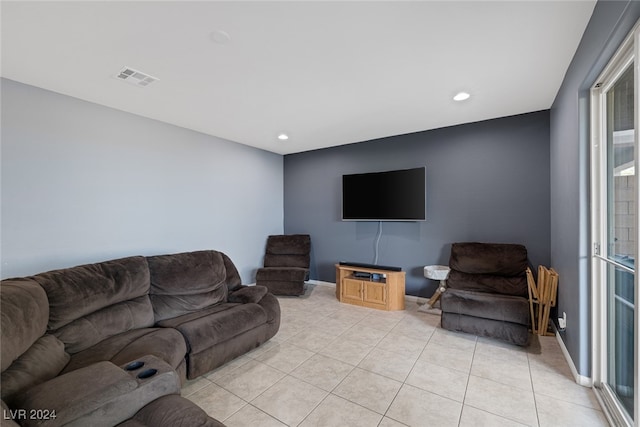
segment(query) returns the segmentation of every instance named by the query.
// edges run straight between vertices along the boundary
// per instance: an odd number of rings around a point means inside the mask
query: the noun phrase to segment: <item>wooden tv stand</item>
[[[372,308],[390,311],[391,310],[404,310],[405,286],[405,272],[401,271],[393,271],[336,264],[336,297],[340,302]],[[356,272],[377,274],[381,277],[378,281],[370,278],[355,277]],[[381,275],[385,275],[384,279]]]

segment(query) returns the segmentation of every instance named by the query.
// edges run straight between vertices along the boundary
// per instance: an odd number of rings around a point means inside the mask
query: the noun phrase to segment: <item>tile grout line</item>
[[[434,329],[428,339],[412,366],[408,373],[402,382],[402,384],[396,393],[396,394],[387,408],[385,412],[381,421],[385,419],[383,418],[388,418],[401,423],[402,424],[407,425],[391,417],[387,417],[387,413],[397,398],[398,395],[404,386],[405,384],[411,386],[408,384],[406,384],[406,381],[415,367],[418,361],[424,352],[427,346],[431,340],[436,329]]]
[[[287,425],[285,422],[270,414],[253,405],[249,402],[243,408],[247,406],[250,406],[258,411],[279,422],[283,424],[283,425]],[[228,420],[230,417],[226,419]]]
[[[531,366],[530,354],[531,353],[527,352],[527,362],[529,374],[529,376],[531,383],[531,388],[533,397],[533,401],[536,414],[537,425],[540,426],[540,418],[539,414],[538,405],[533,378]]]
[[[471,372],[472,370],[478,344],[478,340],[476,336],[476,338],[471,362],[471,366],[469,368],[469,372],[467,376],[467,382],[466,382],[464,395],[462,399],[462,405],[458,421],[458,427],[460,427],[462,420],[462,413],[464,412],[466,397],[468,389],[471,376]]]
[[[251,404],[243,399],[242,400],[244,403],[244,405],[243,405],[235,411],[229,415],[229,416],[222,420],[223,422],[227,420],[236,414],[248,405],[250,405]]]
[[[328,393],[307,415],[296,425],[300,425],[303,424],[316,409],[326,400],[331,393]]]
[[[493,415],[512,422],[522,425],[527,425],[510,416],[502,415],[484,408],[479,407],[468,404],[464,404],[470,407]],[[477,378],[478,378],[498,384],[509,387],[519,389],[519,387],[514,386],[496,381],[496,380],[477,375],[473,375],[470,369],[469,376],[469,382],[472,375]],[[527,361],[528,369],[530,369],[529,358],[529,351],[526,352],[527,357]],[[538,427],[539,427],[538,415],[536,409],[536,415],[537,423]],[[476,337],[476,342],[479,342],[478,337]],[[475,348],[474,350],[474,359],[475,357]],[[473,359],[472,361],[472,369],[473,367]],[[466,390],[465,392],[465,399],[466,397]],[[519,390],[524,390],[523,388]],[[535,399],[534,404],[535,406]],[[532,386],[533,389],[533,383]]]

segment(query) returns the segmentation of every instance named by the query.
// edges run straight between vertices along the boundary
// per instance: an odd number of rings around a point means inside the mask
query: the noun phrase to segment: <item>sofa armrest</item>
[[[232,303],[236,302],[243,303],[255,303],[261,306],[264,310],[267,316],[267,322],[271,327],[273,332],[271,336],[275,335],[275,334],[279,328],[281,315],[280,306],[277,298],[264,286],[257,285],[255,286],[243,286],[229,294],[228,301]]]
[[[131,363],[119,367],[110,362],[101,362],[64,374],[32,388],[16,398],[16,407],[29,416],[20,421],[22,426],[57,426],[61,425],[78,426],[112,426],[131,417],[142,407],[161,396],[180,393],[180,380],[176,372],[165,362],[153,356],[146,356],[135,361],[135,365]]]
[[[229,294],[228,301],[232,303],[240,303],[244,304],[249,303],[259,303],[262,299],[268,292],[267,288],[263,286],[255,285],[257,286],[244,286],[234,291]]]
[[[280,323],[281,312],[279,302],[277,298],[271,293],[267,293],[261,300],[258,304],[264,309],[267,314],[267,322],[273,325],[276,331],[278,330]]]

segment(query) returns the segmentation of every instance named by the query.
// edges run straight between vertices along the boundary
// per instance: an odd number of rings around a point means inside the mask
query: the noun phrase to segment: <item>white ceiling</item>
[[[2,57],[1,72],[3,77],[281,154],[298,152],[546,109],[550,108],[593,10],[596,0],[584,1],[416,1],[404,2],[392,1],[184,2],[145,1],[67,2],[1,2]],[[161,79],[146,88],[135,87],[113,77],[126,65]],[[451,97],[461,89],[473,94],[469,100],[457,104]],[[225,44],[211,40],[214,31],[225,31],[231,38]],[[276,139],[279,131],[291,134],[288,142]]]

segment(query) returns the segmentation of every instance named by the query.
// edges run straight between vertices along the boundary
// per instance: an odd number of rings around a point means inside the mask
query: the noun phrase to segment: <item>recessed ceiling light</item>
[[[277,137],[279,140],[284,141],[288,140],[289,138],[288,134],[284,133],[279,133]]]
[[[210,37],[211,41],[212,41],[219,44],[224,44],[228,43],[231,39],[230,35],[226,32],[221,30],[216,30],[210,33]]]
[[[462,101],[466,100],[470,98],[470,94],[466,92],[459,92],[452,98],[456,101]]]

